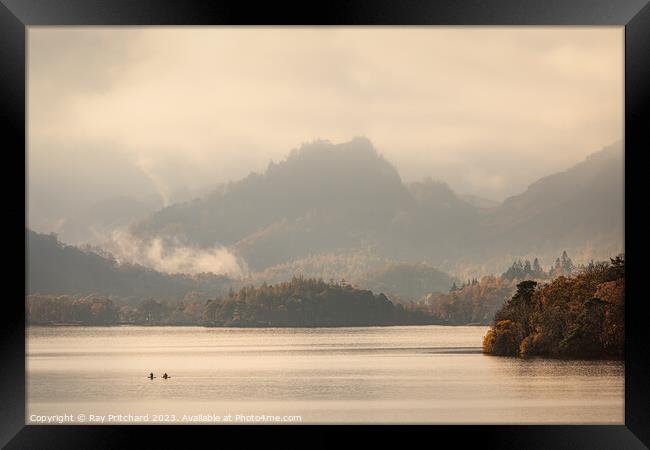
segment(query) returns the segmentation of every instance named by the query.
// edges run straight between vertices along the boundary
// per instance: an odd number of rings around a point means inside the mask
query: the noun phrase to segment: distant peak
[[[364,136],[356,136],[350,140],[350,141],[338,144],[340,146],[353,147],[351,148],[371,150],[376,152],[375,146],[372,141],[368,138]]]
[[[374,146],[370,139],[364,136],[357,136],[347,143],[348,144],[360,148],[366,147],[374,150]]]
[[[602,158],[609,158],[615,156],[623,156],[623,144],[620,140],[604,147],[600,150],[590,154],[585,158],[585,161],[596,160]]]
[[[301,160],[306,160],[314,158],[328,158],[332,156],[342,157],[346,159],[378,159],[383,160],[384,158],[378,153],[373,144],[367,137],[355,137],[349,141],[335,144],[328,140],[320,139],[302,143],[300,147],[292,150],[285,161],[289,162]]]

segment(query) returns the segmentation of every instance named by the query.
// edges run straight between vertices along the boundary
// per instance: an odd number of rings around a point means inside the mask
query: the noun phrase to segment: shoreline
[[[304,325],[215,325],[189,324],[150,324],[128,323],[104,324],[57,323],[34,323],[30,324],[26,324],[25,328],[37,327],[46,328],[74,327],[83,328],[107,328],[130,327],[194,327],[210,329],[215,328],[238,329],[287,329],[291,328],[302,329],[312,329],[325,328],[329,329],[344,328],[376,328],[399,327],[426,326],[461,327],[489,327],[489,324],[478,324],[474,323],[470,324],[380,324],[374,325],[370,324],[366,325],[320,325],[316,326]]]
[[[401,327],[431,326],[452,327],[488,327],[491,325],[474,324],[462,324],[458,325],[446,324],[410,324],[406,325],[402,324],[380,325],[358,325],[350,326],[346,325],[334,326],[209,326],[197,324],[142,324],[126,323],[106,325],[94,325],[74,323],[56,323],[54,324],[26,324],[26,330],[30,328],[60,328],[64,327],[83,328],[127,328],[131,327],[168,328],[175,328],[192,327],[206,329],[228,329],[232,330],[245,329],[325,329],[362,328],[378,328]],[[511,358],[519,360],[524,360],[531,361],[541,359],[545,359],[561,361],[603,361],[620,362],[625,363],[625,358],[620,358],[608,356],[598,357],[576,357],[545,355],[515,356],[513,355],[497,355],[488,353],[481,351],[480,354],[484,356],[507,359]],[[482,348],[478,344],[477,349]]]

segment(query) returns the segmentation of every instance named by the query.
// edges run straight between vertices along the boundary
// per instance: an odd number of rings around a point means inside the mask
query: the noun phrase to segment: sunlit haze
[[[623,138],[623,29],[608,27],[587,28],[449,27],[191,28],[74,28],[30,27],[28,36],[28,182],[30,227],[40,231],[53,231],[79,208],[116,196],[129,196],[167,204],[201,195],[220,182],[240,179],[251,171],[264,171],[270,160],[280,161],[302,143],[322,138],[337,143],[365,135],[407,182],[430,177],[447,182],[458,194],[471,194],[498,201],[523,191],[534,180],[577,163],[587,155]]]

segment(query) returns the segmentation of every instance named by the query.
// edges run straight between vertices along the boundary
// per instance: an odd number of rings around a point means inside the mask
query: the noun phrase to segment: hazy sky
[[[117,195],[145,196],[156,193],[170,201],[180,190],[195,190],[264,170],[271,159],[278,161],[303,142],[320,138],[340,142],[366,135],[383,155],[396,166],[406,182],[429,176],[448,182],[456,191],[498,200],[519,192],[538,177],[567,167],[623,136],[623,28],[436,27],[202,28],[28,28],[28,187],[32,227],[51,228],[81,205]]]

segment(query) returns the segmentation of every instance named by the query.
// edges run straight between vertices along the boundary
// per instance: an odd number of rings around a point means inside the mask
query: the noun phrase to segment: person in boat
[[[149,379],[153,380],[155,378],[153,374],[154,373],[150,373],[148,377]]]
[[[164,379],[168,379],[169,377],[167,373],[164,373],[163,378]]]

